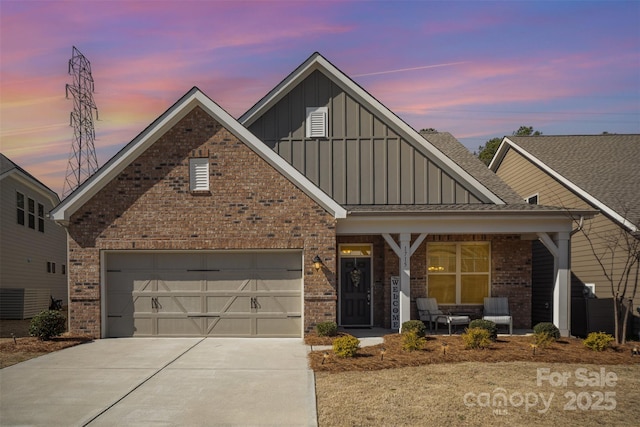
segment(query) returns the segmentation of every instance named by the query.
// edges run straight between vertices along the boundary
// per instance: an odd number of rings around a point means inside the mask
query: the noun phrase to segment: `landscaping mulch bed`
[[[83,336],[71,335],[67,332],[61,336],[45,341],[29,336],[29,326],[32,320],[28,319],[13,320],[9,319],[2,319],[0,322],[0,368],[4,368],[42,355],[87,342],[92,341],[92,338]],[[63,315],[67,312],[62,311]]]
[[[64,335],[44,341],[34,337],[8,338],[4,338],[0,339],[0,368],[4,368],[32,358],[87,342],[92,341],[92,338],[88,337]]]
[[[640,356],[632,356],[632,349],[640,346],[638,341],[619,346],[614,346],[602,352],[592,351],[583,345],[582,340],[574,338],[562,338],[545,348],[537,348],[534,355],[531,336],[501,336],[487,349],[466,349],[460,336],[430,335],[426,337],[426,344],[424,349],[410,352],[402,349],[402,336],[398,334],[384,335],[384,344],[360,348],[354,358],[342,358],[335,355],[332,350],[314,350],[309,355],[309,364],[314,371],[323,372],[368,371],[443,363],[476,362],[486,362],[491,363],[520,361],[554,363],[573,363],[607,365],[640,364]],[[306,344],[314,347],[330,345],[335,338],[310,335],[305,338]]]

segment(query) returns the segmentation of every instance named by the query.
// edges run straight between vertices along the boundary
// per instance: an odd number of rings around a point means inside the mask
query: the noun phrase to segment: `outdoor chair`
[[[512,335],[513,331],[512,317],[509,310],[508,299],[505,297],[484,297],[484,304],[483,319],[491,321],[498,325],[509,325],[509,334]]]
[[[470,320],[469,316],[461,316],[445,313],[438,308],[437,300],[434,298],[416,298],[416,303],[420,320],[424,322],[428,322],[430,334],[433,330],[433,325],[435,324],[437,334],[438,325],[443,324],[448,325],[449,335],[452,335],[452,325],[469,324]]]

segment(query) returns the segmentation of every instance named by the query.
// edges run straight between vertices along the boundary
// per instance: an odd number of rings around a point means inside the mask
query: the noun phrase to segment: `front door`
[[[341,258],[340,268],[341,304],[341,324],[344,326],[371,326],[371,258]]]

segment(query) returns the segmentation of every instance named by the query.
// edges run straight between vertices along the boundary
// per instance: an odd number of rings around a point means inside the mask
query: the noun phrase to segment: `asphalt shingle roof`
[[[569,181],[636,225],[640,223],[640,134],[602,134],[604,135],[542,136],[508,136],[510,140]]]
[[[520,204],[524,203],[522,198],[509,186],[493,172],[486,167],[486,165],[475,156],[453,136],[447,132],[432,133],[428,132],[421,132],[421,135],[452,160],[465,170],[482,184],[495,194],[507,204]]]

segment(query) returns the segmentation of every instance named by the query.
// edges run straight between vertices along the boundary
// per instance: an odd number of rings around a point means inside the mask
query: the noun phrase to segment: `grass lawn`
[[[400,335],[386,335],[384,344],[361,348],[355,358],[338,358],[329,350],[314,351],[309,356],[309,363],[316,373],[316,388],[319,426],[421,426],[425,425],[480,426],[498,425],[579,426],[605,425],[610,426],[639,426],[640,413],[640,356],[632,356],[631,351],[637,342],[599,352],[592,351],[583,346],[581,340],[564,338],[544,349],[537,349],[534,356],[530,336],[499,337],[489,350],[465,350],[460,336],[430,336],[424,349],[412,352],[402,351]],[[312,336],[306,342],[321,345],[320,341]]]
[[[309,366],[315,371],[318,418],[319,426],[525,426],[639,426],[640,422],[640,356],[632,356],[632,350],[640,344],[635,342],[598,352],[587,349],[579,339],[563,338],[545,348],[537,348],[534,354],[530,336],[502,336],[486,350],[466,350],[460,336],[429,335],[424,349],[411,352],[402,350],[401,335],[393,334],[384,337],[384,344],[360,348],[354,358],[338,358],[329,350],[312,351],[309,355]],[[46,342],[26,335],[27,321],[1,321],[0,326],[0,367],[8,366],[36,356],[87,341],[84,337],[62,336]],[[311,335],[305,338],[307,345],[331,345],[332,338],[322,338]]]

